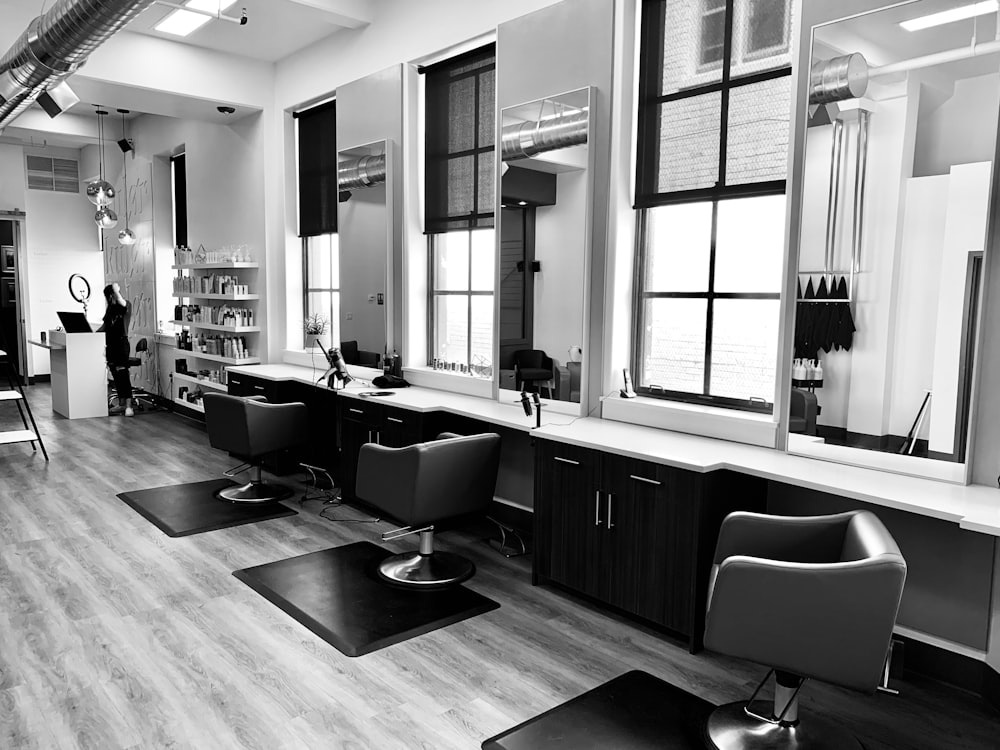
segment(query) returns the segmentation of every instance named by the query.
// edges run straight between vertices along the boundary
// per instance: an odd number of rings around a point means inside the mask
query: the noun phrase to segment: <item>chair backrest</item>
[[[148,346],[147,339],[144,337],[139,339],[136,343],[135,348],[136,353],[148,351]]]
[[[340,341],[340,352],[346,364],[353,365],[359,364],[359,349],[357,340],[352,340],[348,341]]]
[[[408,526],[428,525],[452,517],[485,511],[493,498],[499,465],[500,435],[493,433],[465,436],[443,433],[435,440],[397,449],[371,444],[362,446],[359,458],[355,493],[359,498],[379,508],[392,517]]]
[[[258,397],[246,398],[220,393],[205,393],[203,400],[206,417],[206,426],[211,446],[243,457],[253,458],[296,445],[308,439],[308,412],[305,404],[298,402],[278,404],[270,404]]]
[[[247,423],[245,399],[239,397],[221,393],[206,393],[203,398],[206,420],[206,426],[211,446],[215,448],[228,451],[240,455],[248,455],[250,451],[250,437]]]
[[[519,368],[544,368],[552,366],[552,361],[543,350],[527,349],[514,351],[513,358],[515,366]]]

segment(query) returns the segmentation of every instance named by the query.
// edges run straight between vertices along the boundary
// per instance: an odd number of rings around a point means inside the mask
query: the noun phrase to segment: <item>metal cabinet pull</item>
[[[600,497],[601,493],[598,489],[595,493],[595,526],[601,526],[600,511]]]
[[[360,414],[364,414],[364,411],[360,409],[356,409],[352,407],[349,407],[349,411],[353,413]]]
[[[609,492],[607,496],[607,529],[610,530],[614,527],[614,523],[612,521],[612,503],[613,495]]]
[[[658,486],[662,484],[660,481],[639,476],[634,475],[630,475],[630,478],[637,481]]]
[[[256,390],[260,390],[261,391],[265,390],[265,386],[255,385],[252,387]]]
[[[377,444],[381,444],[380,441],[380,431],[375,431],[374,434],[374,442]]]
[[[579,465],[579,462],[574,460],[569,459],[558,456],[553,456],[555,461],[577,466]]]
[[[403,420],[389,416],[386,417],[387,421],[388,421],[400,424],[404,423],[403,422]]]

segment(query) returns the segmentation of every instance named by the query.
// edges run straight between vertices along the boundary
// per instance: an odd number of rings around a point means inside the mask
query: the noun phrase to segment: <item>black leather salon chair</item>
[[[789,432],[810,435],[816,435],[816,422],[819,409],[816,394],[797,388],[792,388],[791,393],[789,418]]]
[[[768,666],[777,674],[773,707],[753,700],[772,672],[768,673],[749,701],[720,706],[709,717],[707,735],[715,748],[768,748],[773,750],[819,748],[850,750],[863,747],[840,723],[815,716],[799,719],[798,692],[808,677],[871,694],[880,682],[906,575],[906,564],[892,536],[872,512],[864,510],[827,516],[788,517],[739,512],[729,515],[722,524],[712,568],[704,644],[708,649]]]
[[[215,448],[227,451],[249,464],[256,473],[249,483],[222,489],[215,494],[218,498],[235,503],[260,503],[278,501],[292,496],[294,490],[284,485],[262,481],[261,465],[266,455],[297,445],[308,438],[307,407],[302,403],[269,404],[261,397],[239,397],[221,393],[205,393],[203,401],[210,444]]]
[[[459,555],[433,550],[434,524],[454,517],[485,512],[493,498],[499,465],[500,435],[489,433],[462,437],[451,433],[443,433],[436,440],[401,448],[390,448],[371,443],[361,446],[357,469],[356,492],[358,498],[376,507],[406,527],[382,535],[383,541],[414,533],[420,533],[420,549],[386,558],[379,566],[379,575],[388,581],[407,586],[429,588],[461,584],[475,573],[475,565]]]
[[[515,374],[515,386],[517,390],[537,391],[540,385],[547,387],[551,399],[555,376],[553,360],[541,350],[516,350],[513,355]]]

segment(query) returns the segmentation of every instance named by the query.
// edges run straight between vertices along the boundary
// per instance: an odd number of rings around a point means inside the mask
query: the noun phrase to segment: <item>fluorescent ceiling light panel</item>
[[[187,36],[211,20],[210,16],[181,10],[174,10],[153,28],[158,31],[179,36]],[[187,6],[200,11],[213,14],[220,13],[234,4],[235,0],[188,0]]]
[[[987,0],[985,1],[963,6],[901,22],[899,25],[906,30],[913,32],[983,15],[994,13],[998,11],[998,0]]]

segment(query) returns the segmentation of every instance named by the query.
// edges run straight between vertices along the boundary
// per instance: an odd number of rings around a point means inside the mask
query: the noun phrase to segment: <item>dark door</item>
[[[611,494],[607,557],[609,577],[600,596],[611,604],[684,634],[690,629],[695,573],[695,556],[697,533],[697,512],[703,479],[695,473],[619,456],[603,455],[603,478],[606,489]]]
[[[13,220],[3,219],[0,222],[0,349],[6,352],[10,362],[23,382],[27,374],[24,358],[20,310],[23,303],[19,300],[18,259],[19,224]]]
[[[542,517],[537,520],[545,527],[540,530],[546,546],[542,575],[558,583],[593,596],[599,595],[606,570],[604,562],[606,531],[604,527],[603,505],[599,488],[600,454],[594,451],[540,440],[536,504],[536,513],[541,511]]]

